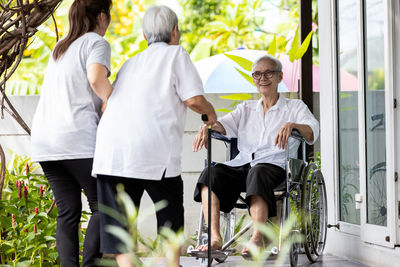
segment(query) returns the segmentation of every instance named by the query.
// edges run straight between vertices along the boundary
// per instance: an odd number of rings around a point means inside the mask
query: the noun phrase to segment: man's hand
[[[208,126],[206,125],[202,125],[199,130],[194,139],[192,147],[194,153],[195,152],[200,151],[204,144],[207,150],[208,146]]]
[[[288,143],[288,140],[294,127],[294,123],[288,122],[284,124],[284,125],[279,131],[275,139],[274,144],[276,147],[277,145],[279,149],[285,149]]]

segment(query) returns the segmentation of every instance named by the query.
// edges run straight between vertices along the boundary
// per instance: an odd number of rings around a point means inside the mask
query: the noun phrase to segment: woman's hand
[[[279,131],[275,139],[274,144],[276,147],[277,145],[279,149],[285,149],[288,143],[288,140],[294,128],[294,123],[288,122],[289,123],[285,123],[284,125]]]
[[[196,152],[202,149],[203,145],[207,148],[208,146],[208,126],[206,125],[202,125],[199,130],[194,139],[192,149],[193,147],[193,152]]]

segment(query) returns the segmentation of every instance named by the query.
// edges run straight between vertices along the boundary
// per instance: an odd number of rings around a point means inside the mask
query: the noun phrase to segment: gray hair
[[[274,63],[275,67],[275,70],[281,72],[282,70],[282,63],[276,58],[269,55],[266,55],[261,57],[254,62],[252,66],[252,72],[254,72],[254,70],[257,64],[262,61],[268,61]]]
[[[159,6],[153,6],[147,10],[143,18],[142,26],[144,34],[147,40],[148,45],[158,42],[164,42],[169,43],[171,40],[171,35],[173,31],[174,26],[178,24],[178,19],[176,13],[166,6],[161,5]]]

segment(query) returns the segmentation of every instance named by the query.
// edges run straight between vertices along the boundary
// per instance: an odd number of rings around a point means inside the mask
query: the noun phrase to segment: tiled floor
[[[323,267],[364,267],[368,266],[347,259],[331,255],[324,255],[320,261],[313,264],[310,264],[306,256],[300,254],[298,266]],[[218,263],[213,260],[212,267],[230,267],[255,266],[259,267],[264,266],[276,266],[283,267],[290,266],[289,261],[282,265],[276,265],[276,262],[273,260],[268,260],[263,264],[257,262],[245,261],[242,257],[238,256],[231,256],[223,263]],[[181,257],[181,263],[182,267],[203,266],[208,266],[206,265],[201,265],[199,261],[192,257]],[[153,264],[150,266],[158,267],[165,266],[165,261],[157,264]]]

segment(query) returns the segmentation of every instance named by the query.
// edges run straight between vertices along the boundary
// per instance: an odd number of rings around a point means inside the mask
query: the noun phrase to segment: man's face
[[[258,90],[261,94],[276,92],[278,87],[279,82],[281,81],[283,77],[283,73],[281,72],[277,72],[275,66],[274,62],[272,62],[268,60],[261,60],[263,61],[258,62],[254,69],[253,74],[253,80]]]

